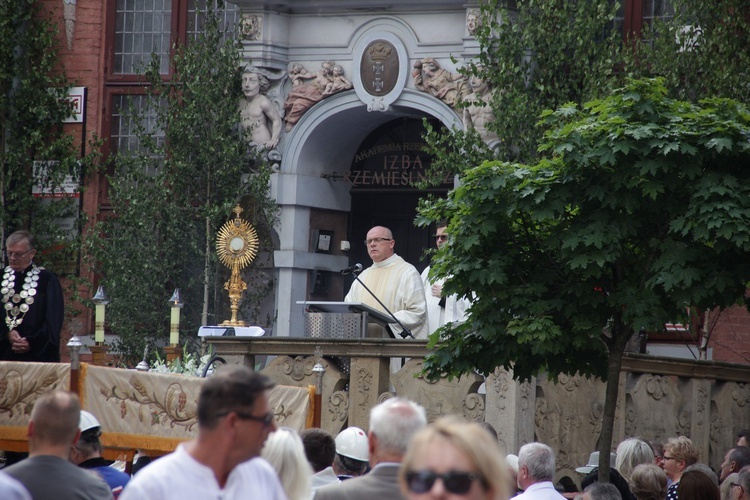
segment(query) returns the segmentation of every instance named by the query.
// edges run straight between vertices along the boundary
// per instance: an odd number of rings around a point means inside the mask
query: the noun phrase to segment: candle
[[[104,335],[105,313],[105,304],[96,304],[95,309],[95,341],[98,343],[104,343]]]
[[[170,334],[170,345],[177,345],[179,341],[179,334],[180,312],[180,307],[174,306],[171,309]]]

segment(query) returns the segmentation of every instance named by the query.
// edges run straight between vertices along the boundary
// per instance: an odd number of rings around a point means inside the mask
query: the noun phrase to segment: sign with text
[[[33,161],[33,176],[36,181],[32,187],[32,193],[34,197],[43,198],[80,198],[80,187],[77,173],[67,173],[62,180],[55,185],[51,181],[52,173],[59,165],[59,161]]]
[[[425,144],[421,137],[424,129],[419,122],[417,127],[399,123],[384,131],[379,131],[381,135],[374,141],[366,140],[354,156],[347,179],[352,185],[352,189],[373,190],[414,190],[418,189],[415,184],[426,180],[426,172],[431,167],[432,157],[425,149]],[[453,177],[445,178],[439,188],[449,189],[453,187]]]
[[[86,87],[71,87],[68,91],[67,99],[71,103],[72,111],[71,116],[63,120],[63,123],[83,123],[85,116]]]

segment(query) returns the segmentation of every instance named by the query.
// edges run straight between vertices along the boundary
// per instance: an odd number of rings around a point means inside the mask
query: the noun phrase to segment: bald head
[[[366,238],[366,243],[368,254],[375,263],[385,260],[392,256],[395,252],[395,243],[392,232],[389,228],[381,226],[376,226],[368,231]]]
[[[69,446],[74,442],[78,432],[81,406],[79,399],[74,393],[60,390],[56,390],[46,393],[38,398],[31,412],[29,436],[31,451],[33,452],[34,445]]]

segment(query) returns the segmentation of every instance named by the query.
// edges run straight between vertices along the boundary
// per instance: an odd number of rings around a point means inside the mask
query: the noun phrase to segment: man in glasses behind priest
[[[372,293],[371,295],[356,279],[345,298],[345,302],[356,302],[363,303],[387,314],[383,307],[377,302],[379,298],[415,339],[427,339],[428,326],[425,297],[421,278],[417,269],[395,253],[395,241],[390,229],[378,225],[368,231],[365,242],[368,253],[373,262],[372,266],[362,272],[360,279]],[[403,336],[401,326],[394,322],[388,325],[395,337]],[[372,336],[372,332],[367,333]]]
[[[5,318],[0,328],[0,361],[60,362],[60,336],[64,315],[64,306],[63,295],[59,280],[54,274],[33,262],[36,251],[34,247],[34,237],[27,231],[20,230],[13,233],[6,239],[5,246],[8,265],[4,267],[1,292],[3,309]]]
[[[426,299],[429,324],[429,333],[431,334],[440,327],[447,323],[452,322],[458,323],[466,320],[466,313],[472,302],[466,298],[459,297],[455,294],[447,296],[443,293],[443,288],[444,278],[436,279],[430,279],[429,274],[431,266],[427,266],[421,275],[424,285]],[[438,249],[448,241],[447,225],[447,221],[440,221],[437,225],[435,237],[436,245]]]

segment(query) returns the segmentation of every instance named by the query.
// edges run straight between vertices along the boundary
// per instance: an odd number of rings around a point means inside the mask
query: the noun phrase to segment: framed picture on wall
[[[317,234],[315,252],[318,253],[330,253],[332,247],[334,232],[327,230],[318,230]]]

